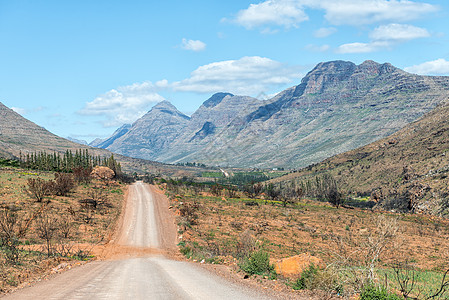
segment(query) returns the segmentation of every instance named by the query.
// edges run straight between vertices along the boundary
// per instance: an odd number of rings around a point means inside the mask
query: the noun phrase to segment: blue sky
[[[63,137],[69,136],[90,141],[96,137],[107,137],[121,124],[133,122],[159,101],[166,99],[170,101],[184,113],[191,114],[212,94],[220,91],[265,98],[286,88],[299,84],[302,77],[320,61],[347,60],[358,64],[369,59],[382,63],[387,62],[413,73],[449,76],[449,4],[445,1],[330,0],[206,1],[186,0],[171,1],[42,1],[0,0],[0,101],[34,122]]]

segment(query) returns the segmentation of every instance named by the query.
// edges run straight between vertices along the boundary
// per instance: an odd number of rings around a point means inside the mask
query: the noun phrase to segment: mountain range
[[[158,104],[132,125],[126,125],[117,130],[111,137],[103,141],[97,141],[96,145],[124,155],[169,163],[190,162],[199,162],[211,165],[266,168],[271,167],[301,168],[332,156],[370,143],[390,135],[429,112],[445,100],[449,92],[449,78],[442,76],[422,76],[408,73],[387,63],[381,64],[371,61],[366,61],[359,65],[345,61],[332,61],[319,64],[304,77],[299,85],[284,90],[269,100],[263,101],[248,96],[238,96],[228,93],[217,93],[204,102],[192,116],[184,115],[166,100]]]
[[[331,157],[319,163],[276,179],[272,183],[285,182],[305,182],[317,175],[327,173],[333,175],[339,184],[343,194],[352,196],[356,195],[363,197],[370,196],[371,200],[377,201],[380,206],[386,209],[421,212],[439,215],[449,215],[449,124],[447,116],[449,115],[449,95],[447,95],[446,100],[429,113],[390,136],[362,147]]]
[[[81,149],[88,149],[90,154],[105,157],[110,157],[113,153],[105,149],[95,148],[74,142],[60,137],[37,125],[6,106],[0,102],[0,158],[16,159],[25,154],[44,151],[48,153],[56,152],[61,153],[67,150],[75,151]],[[167,175],[185,176],[183,175],[191,176],[199,174],[204,171],[200,168],[187,167],[183,166],[174,166],[136,158],[132,158],[117,154],[114,154],[115,158],[122,164],[122,169],[127,172],[136,172],[163,173]]]

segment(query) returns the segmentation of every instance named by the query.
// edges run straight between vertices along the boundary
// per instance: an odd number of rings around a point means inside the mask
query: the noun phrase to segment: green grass
[[[412,272],[411,270],[409,274],[410,282],[414,277],[415,286],[410,296],[415,296],[419,294],[427,296],[433,295],[439,288],[441,285],[443,274],[444,273],[435,271],[414,269]],[[385,282],[385,276],[387,279],[389,288],[392,289],[399,290],[399,285],[394,270],[391,268],[387,269],[378,269],[377,273],[381,281]],[[448,292],[444,296],[449,296]],[[404,274],[404,272],[401,273]],[[448,280],[448,278],[445,279]]]
[[[202,177],[213,178],[223,178],[224,176],[225,175],[221,172],[203,172],[202,175]]]

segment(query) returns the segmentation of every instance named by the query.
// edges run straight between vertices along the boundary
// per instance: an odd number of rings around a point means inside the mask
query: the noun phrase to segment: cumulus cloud
[[[365,24],[371,24],[379,22],[405,22],[417,19],[424,15],[438,10],[437,6],[426,3],[417,2],[406,0],[342,0],[340,1],[327,0],[323,1],[316,1],[321,8],[325,10],[325,17],[331,24],[338,25],[352,25],[357,26]]]
[[[393,46],[413,39],[429,37],[430,35],[426,29],[406,24],[390,24],[386,25],[382,25],[374,29],[369,35],[371,40],[369,43],[361,43],[359,42],[344,44],[338,47],[337,52],[340,53],[367,53],[390,48]]]
[[[344,54],[351,53],[367,53],[376,51],[382,48],[388,47],[390,45],[383,43],[372,42],[370,43],[362,43],[356,42],[354,43],[349,43],[341,45],[337,48],[337,52],[340,53]]]
[[[110,90],[104,94],[97,96],[92,102],[87,102],[84,108],[77,113],[84,115],[100,115],[105,118],[103,125],[106,127],[112,127],[121,125],[125,123],[131,123],[144,114],[148,109],[152,105],[165,99],[155,91],[165,87],[168,83],[163,80],[154,84],[150,82],[136,83],[131,85],[119,87],[119,88]]]
[[[370,37],[372,40],[379,41],[383,40],[388,41],[401,42],[419,38],[429,37],[430,35],[426,29],[417,27],[412,25],[404,24],[390,24],[388,25],[383,25],[376,28],[371,32]]]
[[[154,104],[165,99],[158,93],[164,90],[175,92],[212,93],[224,91],[242,95],[262,95],[272,89],[292,82],[297,83],[303,75],[301,66],[290,66],[264,57],[254,56],[252,57],[245,57],[235,60],[220,61],[201,66],[192,72],[188,78],[174,82],[170,82],[164,79],[154,83],[150,82],[137,83],[116,88],[96,97],[92,102],[87,102],[84,108],[77,112],[82,115],[95,115],[104,117],[103,126],[108,127],[119,126],[126,123],[132,123],[144,114]]]
[[[314,32],[314,36],[317,38],[323,38],[331,35],[338,31],[337,30],[337,29],[333,27],[330,27],[326,28],[321,28],[317,30]]]
[[[253,95],[264,92],[273,87],[291,83],[293,80],[301,78],[301,73],[298,67],[291,67],[265,57],[254,56],[252,57],[246,57],[236,60],[231,60],[216,62],[201,66],[192,72],[189,78],[171,84],[172,89],[176,91],[207,93],[222,91],[228,91],[236,94]]]
[[[246,9],[240,10],[232,21],[248,29],[265,26],[282,26],[287,28],[296,27],[302,22],[307,21],[309,18],[305,11],[307,9],[323,10],[327,21],[334,25],[350,25],[357,26],[382,22],[406,22],[419,18],[424,15],[439,10],[438,6],[426,3],[417,2],[406,0],[323,0],[319,1],[313,0],[269,0],[256,4],[252,4]]]
[[[303,10],[303,6],[301,1],[287,0],[269,0],[256,4],[252,4],[246,9],[240,10],[233,21],[238,24],[248,29],[252,29],[256,27],[271,25],[276,25],[288,28],[293,27],[297,27],[299,23],[306,21],[308,17]]]
[[[194,51],[196,52],[205,50],[206,46],[207,45],[203,42],[199,40],[188,40],[184,38],[183,37],[181,48],[185,49],[186,50]]]
[[[449,75],[449,61],[441,58],[436,60],[432,61],[425,62],[421,64],[408,67],[407,66],[404,70],[408,72],[417,74],[422,75]]]

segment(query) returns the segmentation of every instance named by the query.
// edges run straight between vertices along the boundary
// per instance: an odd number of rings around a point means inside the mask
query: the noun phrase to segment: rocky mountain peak
[[[320,63],[304,77],[300,84],[281,92],[271,99],[262,102],[254,98],[223,93],[213,94],[190,118],[180,113],[167,101],[161,102],[146,115],[134,124],[132,129],[113,143],[107,149],[128,155],[171,163],[191,161],[199,161],[209,164],[267,167],[273,166],[302,167],[336,154],[371,142],[389,135],[428,112],[446,98],[449,90],[449,77],[418,76],[407,73],[387,63],[381,64],[368,60],[358,65],[347,61],[333,61]]]
[[[337,83],[349,79],[354,72],[357,66],[353,63],[348,61],[332,61],[320,63],[311,71],[304,77],[301,84],[303,85],[300,90],[295,92],[296,96],[300,96],[304,93],[309,94],[314,93],[318,93],[324,90],[328,85]]]
[[[172,110],[176,111],[177,110],[176,107],[167,100],[164,100],[160,102],[153,106],[151,110],[161,110],[165,109],[168,110]]]
[[[233,94],[229,93],[220,92],[212,95],[209,99],[205,101],[202,105],[209,108],[209,107],[213,107],[219,104],[225,97],[230,96],[230,97],[234,96]]]
[[[381,64],[378,63],[371,60],[366,60],[361,64],[357,66],[357,71],[361,73],[363,73],[367,75],[378,75],[380,71]]]
[[[188,120],[191,118],[181,112],[172,104],[167,100],[164,100],[152,107],[152,109],[143,116],[142,119],[153,118],[160,115],[161,114],[168,114],[168,115],[182,118]]]

